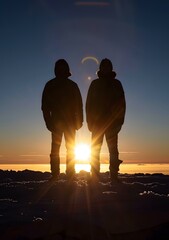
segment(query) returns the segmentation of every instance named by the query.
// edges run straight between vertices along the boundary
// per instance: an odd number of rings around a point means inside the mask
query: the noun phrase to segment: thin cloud
[[[122,151],[121,153],[121,151],[118,153],[123,154],[138,154],[140,152],[128,151]],[[101,155],[107,155],[109,153],[101,153]]]
[[[20,157],[43,157],[47,155],[43,155],[33,154],[22,154],[24,155],[20,155]]]
[[[23,154],[19,156],[22,157],[26,157],[24,158],[35,157],[46,157],[49,155],[47,154],[43,154],[45,155],[39,154]],[[65,157],[67,155],[63,153],[64,154],[61,153],[60,155],[61,157]]]
[[[134,152],[130,151],[132,152],[128,151],[129,152],[125,151],[127,152],[120,152],[120,154],[138,154],[140,152],[136,152],[132,151]]]
[[[75,2],[75,5],[80,6],[98,6],[102,7],[103,6],[108,6],[111,4],[108,2],[94,2],[96,1],[88,2],[84,1],[82,2]]]

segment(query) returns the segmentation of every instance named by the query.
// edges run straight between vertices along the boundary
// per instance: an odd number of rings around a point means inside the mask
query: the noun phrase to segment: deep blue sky
[[[45,128],[40,107],[42,90],[46,82],[54,76],[53,71],[55,61],[60,58],[65,58],[69,63],[72,74],[71,79],[78,83],[85,104],[86,93],[90,84],[88,77],[95,78],[98,66],[94,61],[89,60],[82,64],[81,60],[87,56],[96,57],[99,61],[106,57],[111,59],[118,78],[122,83],[126,94],[127,108],[126,120],[119,137],[120,158],[127,162],[169,162],[169,65],[169,2],[164,0],[138,0],[86,1],[64,0],[60,1],[50,0],[0,0],[0,27],[1,31],[0,46],[0,151],[0,162],[48,162],[48,156],[50,149],[50,134]],[[77,141],[90,143],[90,135],[84,122],[83,128],[77,133]],[[106,146],[103,146],[103,154],[107,152]]]

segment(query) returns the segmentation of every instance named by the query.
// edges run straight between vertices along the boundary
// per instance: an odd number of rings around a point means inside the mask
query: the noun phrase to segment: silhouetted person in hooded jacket
[[[116,74],[113,70],[112,62],[108,59],[103,59],[100,64],[100,68],[97,74],[99,79],[93,80],[89,88],[86,103],[86,115],[88,127],[92,134],[92,145],[91,172],[94,179],[99,178],[100,166],[100,153],[104,135],[108,146],[110,161],[110,167],[109,165],[110,172],[110,176],[112,181],[117,181],[118,177],[119,165],[123,161],[119,160],[118,143],[118,134],[124,122],[125,113],[126,107],[125,97],[122,85],[120,81],[115,78]]]
[[[66,174],[69,179],[73,177],[75,172],[74,148],[75,142],[75,133],[82,125],[83,119],[83,115],[82,98],[77,84],[68,78],[71,76],[71,75],[68,63],[63,59],[61,59],[55,62],[55,78],[47,82],[43,91],[42,100],[42,108],[44,120],[46,124],[47,129],[52,132],[52,139],[50,159],[52,178],[57,178],[60,172],[60,159],[59,152],[63,135],[64,135],[66,148],[67,151],[66,156]]]

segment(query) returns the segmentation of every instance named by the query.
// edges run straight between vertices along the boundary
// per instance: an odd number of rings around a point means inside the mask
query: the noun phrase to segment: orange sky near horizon
[[[6,149],[6,152],[4,151],[4,155],[0,155],[0,164],[15,164],[13,163],[22,164],[40,164],[49,163],[50,147],[51,141],[50,137],[50,133],[44,128],[42,131],[41,136],[42,142],[34,141],[33,148],[32,147],[32,143],[27,140],[27,143],[21,142],[13,145],[9,152],[6,146],[3,148]],[[126,163],[168,163],[168,159],[166,157],[166,153],[163,154],[159,152],[157,148],[153,150],[149,147],[152,145],[146,146],[140,146],[136,144],[131,147],[131,143],[125,138],[125,124],[119,135],[119,158],[123,160],[125,164]],[[84,127],[77,132],[76,139],[76,144],[86,144],[90,146],[90,132]],[[101,151],[101,163],[109,163],[109,158],[107,145],[105,139],[104,140],[103,145]],[[60,151],[61,163],[65,163],[66,153],[65,142],[63,137]],[[84,161],[76,160],[78,164]],[[85,162],[89,163],[90,159]]]

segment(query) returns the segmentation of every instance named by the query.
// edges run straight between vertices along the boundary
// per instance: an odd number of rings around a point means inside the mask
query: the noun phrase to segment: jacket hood
[[[55,74],[56,77],[60,78],[64,77],[62,78],[69,78],[67,77],[71,76],[70,69],[68,63],[67,64],[66,60],[62,59],[58,59],[60,60],[56,61],[54,70]]]

